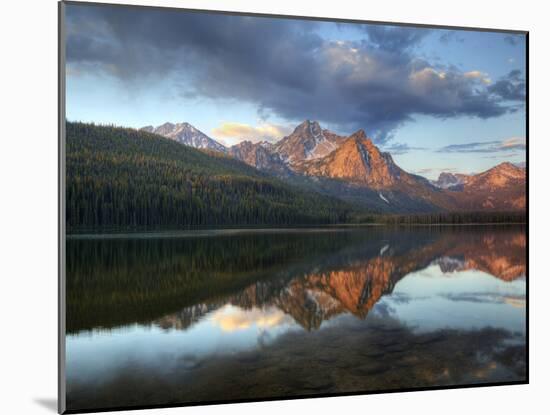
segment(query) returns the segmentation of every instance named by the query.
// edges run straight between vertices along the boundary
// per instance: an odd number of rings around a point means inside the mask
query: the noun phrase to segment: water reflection
[[[99,240],[68,240],[67,384],[69,409],[118,406],[361,391],[456,384],[517,381],[525,379],[525,301],[526,243],[524,227],[436,228],[402,229],[374,228],[325,232],[261,233],[201,238]]]

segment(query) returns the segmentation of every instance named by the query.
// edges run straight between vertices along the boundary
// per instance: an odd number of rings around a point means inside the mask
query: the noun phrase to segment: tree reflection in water
[[[76,239],[67,241],[68,403],[71,409],[234,399],[261,398],[327,393],[369,391],[434,386],[523,381],[526,375],[525,322],[526,237],[524,227],[491,227],[375,228],[327,232],[258,233],[200,238],[101,240]],[[91,376],[81,369],[93,359],[94,344],[108,361],[113,344],[105,343],[105,336],[119,340],[139,335],[131,357]],[[94,343],[96,336],[103,336],[103,343]]]

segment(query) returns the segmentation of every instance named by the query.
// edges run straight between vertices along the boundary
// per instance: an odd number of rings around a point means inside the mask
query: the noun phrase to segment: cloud
[[[514,137],[499,141],[475,142],[449,145],[439,149],[437,152],[444,153],[489,153],[513,151],[522,150],[526,150],[526,140],[522,137]]]
[[[462,292],[464,293],[452,294],[441,294],[440,296],[450,301],[479,303],[496,304],[507,304],[514,307],[523,308],[525,307],[525,297],[523,296],[508,295],[497,292],[492,293],[490,292]]]
[[[523,35],[508,35],[503,38],[505,42],[509,44],[510,45],[515,46],[519,44],[523,39]]]
[[[499,148],[503,150],[525,150],[526,148],[526,142],[525,138],[521,137],[514,137],[503,140],[500,145]]]
[[[436,170],[433,168],[424,168],[414,171],[414,173],[419,174],[428,174],[433,172]]]
[[[439,40],[442,43],[446,45],[454,41],[461,43],[464,43],[465,39],[459,35],[459,32],[452,30],[441,30],[442,34],[440,35]]]
[[[469,79],[479,80],[485,84],[491,84],[491,80],[488,75],[488,74],[477,70],[473,70],[473,71],[466,72],[465,71],[464,76]]]
[[[482,157],[482,158],[489,159],[498,159],[509,158],[513,158],[521,155],[518,153],[505,153],[503,154],[483,156]]]
[[[459,169],[452,167],[434,167],[430,168],[424,168],[411,172],[414,174],[420,175],[422,176],[435,178],[439,177],[440,173],[459,173]]]
[[[236,142],[245,139],[253,142],[266,141],[272,142],[278,140],[292,132],[292,128],[280,125],[265,123],[255,126],[251,126],[247,124],[232,122],[226,122],[217,127],[212,130],[212,135],[230,142]]]
[[[272,307],[265,309],[254,308],[250,310],[243,310],[237,307],[227,306],[216,311],[211,318],[213,323],[220,327],[223,331],[230,332],[246,330],[252,328],[264,329],[278,326],[289,323],[290,319],[281,311]]]
[[[393,155],[398,155],[407,153],[412,151],[425,150],[427,149],[423,147],[412,147],[405,143],[392,143],[392,144],[388,146],[388,145],[382,147],[383,152],[384,151],[389,152]]]
[[[517,101],[524,102],[526,97],[526,83],[521,71],[516,69],[511,71],[494,84],[488,87],[488,91],[506,101]]]
[[[431,33],[431,29],[429,29],[395,26],[377,25],[360,25],[367,34],[370,41],[375,47],[388,51],[403,51],[418,45],[427,35]]]
[[[165,10],[70,4],[67,8],[68,35],[67,42],[67,60],[70,70],[114,77],[130,89],[155,86],[155,82],[171,82],[178,95],[187,99],[204,98],[222,101],[228,105],[235,101],[253,105],[264,120],[268,114],[293,123],[308,119],[315,119],[343,131],[351,131],[362,128],[379,143],[388,142],[395,130],[418,115],[446,118],[469,116],[484,119],[499,116],[518,109],[510,106],[509,100],[516,102],[525,99],[525,85],[515,73],[490,86],[485,82],[486,76],[472,76],[477,71],[464,72],[452,66],[436,65],[413,55],[415,49],[430,32],[426,29],[369,25],[354,25],[366,34],[364,40],[352,41],[327,40],[319,34],[319,27],[332,27],[335,23],[250,17]]]

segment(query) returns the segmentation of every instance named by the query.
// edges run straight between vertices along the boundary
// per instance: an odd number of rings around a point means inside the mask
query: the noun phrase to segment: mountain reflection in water
[[[526,376],[525,323],[526,245],[525,227],[517,226],[493,227],[441,227],[348,229],[326,232],[256,233],[193,238],[67,240],[67,389],[69,409],[131,405],[143,405],[365,391],[462,384],[524,381]]]

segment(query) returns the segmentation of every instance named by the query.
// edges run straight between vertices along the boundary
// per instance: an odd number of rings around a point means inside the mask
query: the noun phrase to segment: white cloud
[[[514,151],[526,151],[526,141],[525,137],[511,137],[506,139],[496,141],[476,142],[448,145],[438,150],[438,152],[445,153],[492,153]]]
[[[229,145],[232,145],[244,140],[248,140],[254,142],[267,141],[274,142],[291,133],[292,129],[288,126],[284,126],[270,123],[262,123],[256,126],[252,126],[248,124],[233,122],[225,122],[212,130],[212,135],[217,139]]]
[[[491,82],[491,78],[489,78],[488,74],[477,70],[475,70],[464,73],[464,77],[468,79],[475,79],[480,81],[484,83],[485,84],[490,84]]]
[[[226,306],[215,312],[211,318],[213,323],[220,327],[223,331],[230,332],[247,330],[251,328],[266,329],[290,323],[291,319],[281,311],[273,307],[269,307],[264,309],[254,308],[246,310],[233,306]]]

